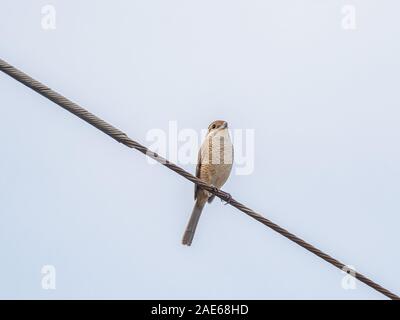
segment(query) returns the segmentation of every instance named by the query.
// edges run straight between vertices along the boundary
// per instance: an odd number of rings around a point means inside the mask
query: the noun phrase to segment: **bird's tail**
[[[189,221],[187,226],[182,240],[182,244],[185,245],[190,246],[192,242],[197,225],[206,201],[202,201],[198,198],[195,204]]]

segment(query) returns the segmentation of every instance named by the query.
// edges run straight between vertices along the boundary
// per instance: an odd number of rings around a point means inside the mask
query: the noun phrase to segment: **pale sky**
[[[0,15],[0,57],[119,128],[141,143],[151,145],[146,136],[152,128],[167,131],[170,122],[176,122],[179,129],[189,128],[199,132],[217,118],[228,121],[232,130],[252,130],[254,134],[254,171],[245,175],[233,174],[223,188],[238,200],[397,294],[400,290],[399,215],[400,177],[399,40],[399,2],[394,0],[332,1],[302,0],[298,1],[232,0],[69,1],[3,0]],[[150,165],[142,154],[125,147],[4,74],[0,73],[0,129],[1,147],[0,168],[0,298],[57,299],[61,298],[162,299],[382,299],[386,298],[360,282],[346,291],[342,284],[344,273],[218,199],[204,209],[192,247],[183,247],[180,242],[193,205],[193,184],[160,165]],[[42,6],[52,4],[56,13],[56,30],[42,29]],[[42,266],[54,265],[56,289],[42,288]],[[353,5],[355,9],[355,29],[343,29],[343,5]],[[194,173],[194,164],[182,164],[184,168]]]

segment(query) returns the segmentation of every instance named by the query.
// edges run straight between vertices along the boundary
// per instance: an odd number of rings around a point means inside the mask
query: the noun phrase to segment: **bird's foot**
[[[230,203],[232,199],[232,198],[231,194],[221,191],[221,190],[214,186],[212,186],[213,191],[216,192],[222,192],[224,195],[224,199],[221,199],[221,202],[224,202],[225,201],[224,205],[226,205]]]
[[[212,185],[212,190],[217,193],[218,192],[220,191],[217,187],[213,186]]]
[[[232,198],[231,194],[227,193],[225,193],[226,197],[226,199],[224,205],[226,205],[230,203],[232,199]],[[225,200],[221,199],[222,202]]]

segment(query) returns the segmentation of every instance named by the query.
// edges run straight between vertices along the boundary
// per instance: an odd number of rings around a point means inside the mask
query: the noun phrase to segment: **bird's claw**
[[[220,191],[217,187],[213,186],[212,185],[212,190],[216,193],[218,193]]]
[[[225,199],[221,199],[221,202],[225,201],[224,205],[226,205],[230,203],[232,199],[232,198],[231,194],[224,192],[223,192],[225,196],[226,200]],[[217,188],[218,187],[213,186],[212,189],[212,190],[217,193],[222,191]]]
[[[226,199],[224,205],[226,205],[230,203],[232,199],[232,198],[231,194],[227,193],[226,194]],[[221,201],[224,201],[222,198]]]

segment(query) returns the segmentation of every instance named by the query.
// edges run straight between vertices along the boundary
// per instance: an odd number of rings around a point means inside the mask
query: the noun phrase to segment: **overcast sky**
[[[246,175],[233,174],[223,188],[234,197],[263,215],[393,291],[400,294],[399,226],[400,222],[400,125],[399,3],[393,0],[333,1],[202,0],[78,1],[3,0],[0,15],[0,57],[103,118],[145,145],[151,145],[147,134],[154,129],[167,131],[171,122],[176,123],[178,130],[189,128],[199,132],[216,119],[228,120],[231,129],[254,131],[253,170]],[[0,298],[62,298],[145,298],[336,299],[381,299],[385,297],[361,283],[343,285],[344,273],[230,206],[225,206],[217,199],[204,210],[192,247],[183,247],[180,242],[193,205],[193,184],[160,165],[150,165],[142,154],[117,143],[99,131],[0,72],[0,261]],[[45,271],[55,272],[55,289],[46,289]],[[193,173],[196,165],[180,164]],[[54,22],[51,17],[53,7],[56,14]]]

